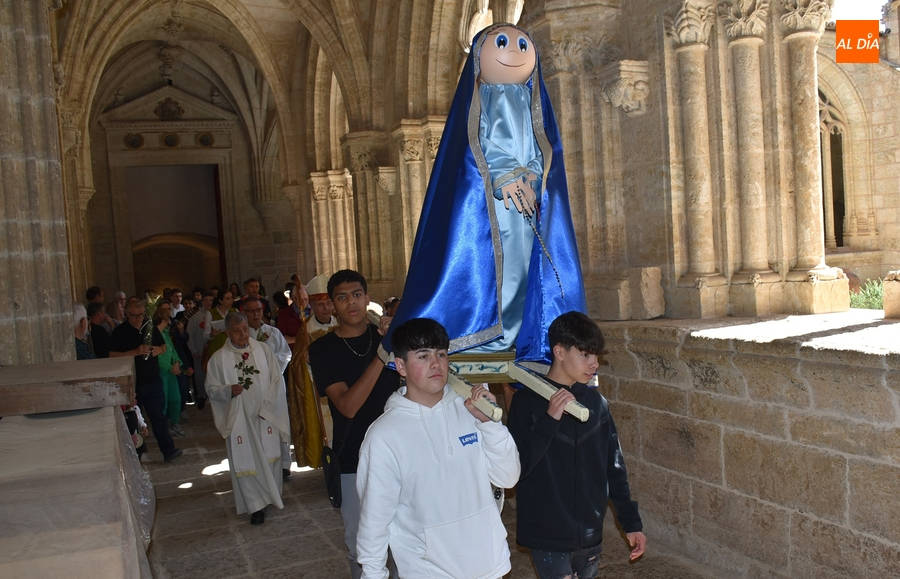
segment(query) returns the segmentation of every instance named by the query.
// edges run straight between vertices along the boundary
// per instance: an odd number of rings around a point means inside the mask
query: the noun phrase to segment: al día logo
[[[836,20],[836,63],[878,63],[880,58],[879,20]]]

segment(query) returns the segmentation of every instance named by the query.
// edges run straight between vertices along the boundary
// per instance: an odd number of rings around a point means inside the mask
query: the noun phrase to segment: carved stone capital
[[[429,137],[427,140],[428,151],[429,157],[432,161],[435,159],[438,151],[441,139],[440,137]]]
[[[92,188],[86,187],[79,187],[78,192],[78,198],[79,206],[82,212],[87,211],[89,203],[94,195],[96,191]]]
[[[349,148],[350,168],[353,173],[370,170],[374,167],[373,156],[371,150],[365,147],[357,146],[353,146]]]
[[[342,199],[344,196],[344,192],[345,188],[344,185],[332,184],[329,188],[329,197],[334,200]]]
[[[713,6],[707,5],[699,5],[688,0],[684,0],[675,15],[666,18],[665,24],[666,32],[674,41],[677,48],[697,44],[708,45],[715,14]]]
[[[643,115],[646,111],[645,102],[650,92],[649,77],[649,66],[647,61],[639,61],[624,60],[611,63],[602,69],[599,77],[602,98],[614,107],[621,107],[627,117],[635,117]]]
[[[421,161],[423,141],[420,139],[408,139],[400,141],[400,149],[405,162],[417,161]]]
[[[327,198],[327,194],[328,188],[324,185],[318,185],[314,190],[313,194],[313,198],[318,201],[322,201]]]
[[[388,171],[380,171],[376,177],[376,183],[389,194],[395,193],[397,188],[397,182],[396,173],[392,170]]]
[[[781,0],[784,11],[781,20],[786,36],[801,32],[810,32],[820,36],[823,32],[826,22],[830,19],[833,0]]]
[[[63,128],[70,129],[76,129],[80,127],[81,123],[81,119],[83,112],[83,107],[81,103],[73,101],[69,101],[58,108]]]
[[[574,73],[584,71],[590,71],[621,58],[621,48],[606,35],[602,36],[599,41],[588,35],[567,35],[558,41],[551,42],[549,53],[545,59],[548,74],[553,74],[559,72],[567,72]]]
[[[751,37],[764,38],[766,31],[766,19],[768,15],[769,5],[768,0],[726,0],[719,3],[719,17],[723,21],[725,33],[729,40]]]

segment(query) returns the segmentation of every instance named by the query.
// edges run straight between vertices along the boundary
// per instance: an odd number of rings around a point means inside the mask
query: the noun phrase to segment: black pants
[[[165,404],[165,397],[162,380],[158,378],[154,381],[137,386],[137,401],[146,420],[150,425],[164,458],[170,456],[175,449],[175,446],[168,429],[168,422],[164,412]]]

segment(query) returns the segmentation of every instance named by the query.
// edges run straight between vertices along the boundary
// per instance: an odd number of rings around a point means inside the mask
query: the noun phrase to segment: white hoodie
[[[387,554],[389,545],[402,579],[496,579],[511,570],[506,535],[490,484],[509,489],[518,481],[520,470],[518,451],[506,427],[499,423],[478,421],[464,406],[464,400],[446,385],[442,400],[431,408],[407,399],[405,386],[391,395],[382,414],[369,428],[360,451],[357,484],[361,507],[357,544],[358,561],[363,567],[362,579],[388,579]]]

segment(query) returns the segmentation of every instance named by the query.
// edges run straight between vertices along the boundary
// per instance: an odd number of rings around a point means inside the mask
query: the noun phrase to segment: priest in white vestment
[[[225,346],[215,353],[209,361],[206,386],[217,430],[225,437],[237,513],[252,513],[251,524],[263,524],[265,516],[264,509],[270,504],[283,509],[282,499],[281,442],[289,440],[289,419],[281,366],[270,348],[250,338],[247,317],[241,313],[229,313],[225,320],[227,339]],[[249,383],[246,389],[241,382]]]
[[[241,303],[241,312],[247,316],[250,337],[255,340],[268,346],[273,352],[279,364],[279,371],[284,375],[292,357],[292,351],[281,331],[274,327],[263,322],[264,305],[258,297],[249,296]],[[282,462],[283,480],[286,481],[292,476],[290,471],[291,463],[290,444],[286,440],[282,445]]]

